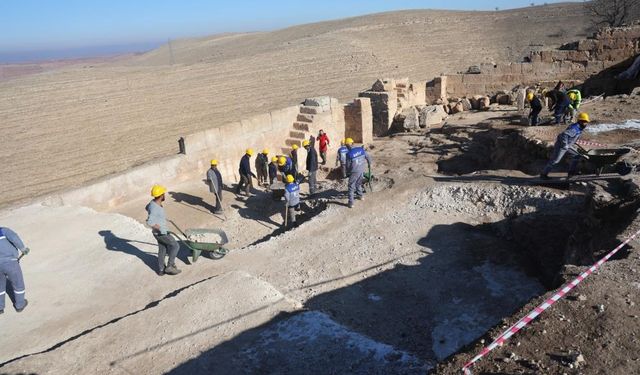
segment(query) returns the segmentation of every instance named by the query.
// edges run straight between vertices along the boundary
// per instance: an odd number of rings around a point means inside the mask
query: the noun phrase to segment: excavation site
[[[0,127],[7,135],[0,158],[6,169],[0,206],[0,289],[0,374],[311,374],[568,375],[640,373],[640,216],[640,79],[640,25],[631,22],[613,27],[593,26],[592,1],[484,11],[405,10],[269,30],[175,40],[150,51],[88,61],[0,64]]]

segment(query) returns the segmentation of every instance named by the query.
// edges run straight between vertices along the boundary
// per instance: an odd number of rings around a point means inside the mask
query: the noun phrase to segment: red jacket
[[[319,144],[319,148],[320,152],[326,152],[328,148],[329,140],[328,135],[327,137],[326,133],[318,137]]]

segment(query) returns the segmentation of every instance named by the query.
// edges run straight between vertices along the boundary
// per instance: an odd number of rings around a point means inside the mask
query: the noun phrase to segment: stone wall
[[[365,91],[360,93],[358,97],[369,98],[371,103],[373,119],[373,135],[378,136],[384,136],[388,134],[395,116],[398,111],[398,100],[396,92]]]
[[[347,104],[344,108],[345,118],[345,137],[351,137],[356,143],[367,144],[373,141],[373,116],[370,98],[356,98],[352,103]]]

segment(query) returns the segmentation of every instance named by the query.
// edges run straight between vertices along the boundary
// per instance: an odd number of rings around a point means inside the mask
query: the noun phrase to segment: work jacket
[[[19,254],[19,250],[21,251],[25,249],[25,246],[19,236],[15,232],[8,228],[4,227],[0,227],[0,264],[18,260]]]

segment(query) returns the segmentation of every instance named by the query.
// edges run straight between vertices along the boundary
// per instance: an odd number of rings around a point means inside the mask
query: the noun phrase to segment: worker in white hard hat
[[[158,244],[158,267],[157,274],[162,277],[164,274],[175,275],[181,272],[175,265],[175,260],[179,250],[179,246],[176,240],[169,233],[164,207],[165,195],[167,190],[164,186],[158,185],[154,185],[151,190],[152,199],[145,208],[148,214],[146,224],[152,228],[152,233]],[[168,254],[168,262],[165,266],[165,259]]]

